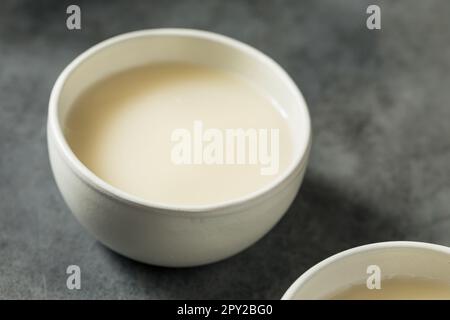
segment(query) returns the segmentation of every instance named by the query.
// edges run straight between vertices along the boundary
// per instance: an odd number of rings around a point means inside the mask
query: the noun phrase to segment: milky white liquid
[[[218,203],[238,198],[259,190],[282,174],[292,159],[292,149],[291,132],[286,121],[272,99],[240,76],[216,69],[185,64],[161,64],[146,66],[126,71],[105,79],[90,88],[73,105],[67,117],[64,130],[65,136],[72,150],[85,166],[107,183],[127,193],[149,201],[175,205],[202,205]],[[171,158],[171,151],[174,146],[171,136],[175,129],[184,128],[192,130],[195,120],[201,120],[205,128],[217,128],[223,130],[229,128],[279,128],[279,169],[276,175],[261,175],[261,164],[231,165],[176,165]]]
[[[366,284],[355,285],[336,294],[330,297],[330,299],[353,300],[382,300],[404,300],[441,299],[450,300],[450,283],[440,282],[436,280],[410,277],[411,278],[394,278],[385,280],[381,282],[381,289],[368,289]]]

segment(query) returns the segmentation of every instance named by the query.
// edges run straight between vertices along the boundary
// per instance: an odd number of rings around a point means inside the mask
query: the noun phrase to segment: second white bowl
[[[332,256],[312,267],[297,279],[281,298],[285,300],[300,299],[325,299],[353,285],[365,283],[368,276],[367,267],[374,264],[380,268],[382,279],[400,276],[427,278],[450,284],[450,248],[444,246],[422,242],[400,241],[392,241],[370,244],[350,249]]]

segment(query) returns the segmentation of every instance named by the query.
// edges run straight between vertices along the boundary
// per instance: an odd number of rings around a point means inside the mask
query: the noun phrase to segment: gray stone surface
[[[136,298],[140,299],[181,298],[278,298],[297,277],[314,264],[332,254],[357,245],[386,240],[417,240],[450,245],[450,18],[450,2],[410,0],[384,2],[347,0],[277,1],[73,1],[82,7],[82,31],[70,32],[65,27],[65,9],[68,3],[61,1],[2,1],[0,5],[0,298],[70,298]],[[273,230],[253,247],[225,261],[204,267],[184,269],[171,269],[148,266],[121,257],[96,242],[78,223],[68,210],[56,188],[48,163],[45,126],[49,93],[58,73],[77,55],[94,44],[111,36],[128,31],[156,27],[185,27],[205,29],[225,34],[249,43],[267,53],[287,69],[303,92],[311,110],[314,138],[310,164],[301,192],[287,214]],[[365,26],[365,9],[370,2],[380,4],[382,11],[382,31],[368,31]],[[67,291],[65,270],[68,264],[78,264],[82,270],[82,290]]]

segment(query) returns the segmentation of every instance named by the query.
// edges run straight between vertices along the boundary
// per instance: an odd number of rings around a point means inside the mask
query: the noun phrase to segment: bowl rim
[[[380,242],[363,245],[342,251],[327,258],[314,265],[302,274],[288,289],[281,298],[281,300],[292,300],[302,286],[306,283],[318,272],[322,270],[326,267],[336,262],[361,253],[376,250],[403,248],[423,249],[448,255],[450,258],[450,247],[442,245],[417,241],[387,241],[383,242]]]
[[[84,182],[101,193],[115,199],[135,206],[154,209],[162,211],[181,214],[186,212],[202,214],[214,212],[218,214],[226,208],[229,213],[237,210],[231,210],[244,206],[251,201],[264,196],[295,174],[297,169],[306,165],[311,143],[311,121],[307,105],[302,94],[292,79],[280,65],[267,55],[247,44],[224,35],[202,30],[181,28],[162,28],[158,29],[147,29],[123,33],[100,42],[84,51],[65,67],[57,79],[50,94],[48,114],[48,136],[53,135],[56,145],[69,168]],[[80,161],[70,148],[62,132],[58,115],[58,107],[60,95],[68,78],[76,68],[82,64],[85,60],[102,50],[121,42],[137,38],[150,36],[169,36],[198,38],[209,41],[216,42],[240,51],[247,55],[251,56],[265,64],[277,74],[283,82],[294,95],[298,105],[304,115],[306,136],[299,142],[299,152],[295,153],[294,158],[284,172],[264,187],[243,196],[216,203],[201,205],[173,205],[144,199],[121,190],[109,184],[96,175]]]

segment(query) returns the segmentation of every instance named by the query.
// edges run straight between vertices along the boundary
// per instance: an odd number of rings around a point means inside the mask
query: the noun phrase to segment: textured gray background
[[[352,0],[276,1],[101,1],[77,2],[82,8],[82,31],[69,32],[65,27],[65,3],[61,1],[2,1],[0,5],[0,298],[270,298],[277,299],[300,274],[317,262],[334,253],[357,245],[386,240],[418,240],[450,245],[450,1],[410,0],[385,2]],[[287,69],[303,92],[310,108],[314,134],[312,157],[301,192],[285,217],[268,235],[248,250],[228,260],[204,267],[185,269],[168,269],[139,264],[113,253],[94,240],[71,215],[57,190],[50,171],[47,155],[45,126],[49,93],[58,73],[77,55],[94,44],[111,36],[128,31],[154,27],[187,27],[211,30],[237,38],[266,52]],[[365,10],[370,2],[380,4],[382,11],[382,31],[368,31],[365,26]],[[78,264],[82,270],[82,291],[68,291],[65,286],[65,270],[68,264]]]

